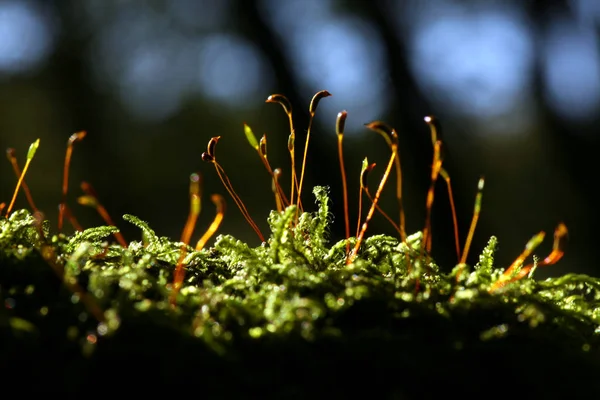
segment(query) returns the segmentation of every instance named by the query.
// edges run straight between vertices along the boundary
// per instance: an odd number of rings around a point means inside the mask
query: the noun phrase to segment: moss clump
[[[490,289],[503,273],[493,262],[496,240],[492,237],[473,269],[463,266],[447,274],[420,250],[421,233],[412,234],[405,244],[392,237],[378,235],[367,238],[356,261],[346,266],[345,241],[329,246],[327,237],[329,218],[327,189],[314,188],[319,210],[301,214],[297,224],[289,225],[296,214],[295,205],[269,216],[271,235],[268,242],[254,249],[228,235],[220,235],[212,248],[200,251],[187,247],[185,280],[174,305],[170,302],[172,277],[184,244],[160,237],[145,223],[130,215],[123,218],[141,228],[142,240],[129,243],[128,249],[104,240],[117,229],[113,227],[91,228],[71,236],[53,235],[26,210],[19,210],[0,220],[0,296],[4,306],[0,308],[0,360],[4,382],[25,382],[24,393],[35,388],[46,392],[112,394],[117,390],[151,394],[163,389],[193,391],[203,396],[278,398],[337,398],[364,393],[373,398],[428,398],[444,394],[478,398],[496,392],[542,395],[553,398],[600,392],[596,373],[600,372],[600,279],[572,274],[539,282],[528,276],[490,293]]]

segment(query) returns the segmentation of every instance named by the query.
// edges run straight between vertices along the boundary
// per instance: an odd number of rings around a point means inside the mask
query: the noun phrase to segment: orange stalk
[[[215,204],[216,208],[216,214],[214,219],[209,227],[203,235],[198,241],[195,249],[198,251],[202,250],[210,238],[215,234],[219,227],[224,217],[226,206],[225,199],[221,196],[217,194],[213,194],[211,197],[211,201]]]
[[[7,157],[12,166],[15,173],[17,180],[21,175],[21,170],[18,164],[16,157],[16,151],[12,148],[7,148]],[[34,213],[38,211],[33,199],[31,192],[25,180],[23,180],[22,185],[23,190],[26,196],[28,202],[31,208]],[[1,209],[0,212],[1,214]]]
[[[116,226],[110,215],[104,206],[100,203],[96,192],[90,183],[83,181],[80,186],[85,195],[78,198],[78,203],[82,205],[91,207],[95,209],[108,226]],[[120,232],[115,232],[113,235],[118,242],[122,247],[127,248],[128,246],[123,236]],[[65,207],[65,211],[71,222],[77,224],[73,226],[77,229],[78,224],[71,217],[69,207]]]
[[[564,248],[568,233],[566,226],[562,223],[560,223],[555,230],[554,235],[553,249],[549,255],[541,261],[542,262],[537,263],[537,267],[552,265],[558,262],[564,255]],[[529,274],[534,265],[533,263],[528,265],[521,268],[520,270],[512,280],[513,281],[521,279]],[[502,275],[509,276],[513,273],[509,274],[506,272]]]
[[[363,165],[363,169],[361,172],[361,192],[364,191],[364,192],[371,203],[372,204],[374,200],[372,195],[368,187],[367,181],[368,175],[376,165],[375,163],[368,166]],[[376,203],[376,209],[394,228],[400,236],[400,228],[384,210]],[[357,235],[358,237],[358,230]]]
[[[218,163],[216,160],[215,148],[220,136],[218,136],[210,139],[210,140],[207,146],[207,151],[202,154],[202,160],[213,164],[220,179],[247,221],[251,226],[261,241],[262,242],[266,242],[260,230],[250,215],[247,209],[241,199],[234,190],[232,185],[224,170]]]
[[[181,253],[176,266],[170,299],[171,304],[175,306],[177,296],[182,286],[185,275],[185,269],[183,265],[183,262],[187,253],[187,247],[194,230],[198,216],[201,210],[201,188],[200,175],[196,173],[190,174],[190,184],[189,188],[190,198],[190,210],[180,240],[183,244],[181,247]]]
[[[463,250],[462,256],[460,260],[460,264],[465,264],[473,237],[474,233],[478,220],[481,210],[482,197],[483,193],[484,185],[484,176],[479,179],[473,215],[467,238],[466,237],[465,246]]]
[[[188,244],[192,235],[199,215],[201,211],[201,177],[197,172],[190,175],[189,195],[190,193],[190,208],[186,222],[180,240],[182,243]]]
[[[318,104],[322,98],[331,96],[331,94],[325,90],[323,90],[316,93],[313,97],[310,104],[309,109],[309,114],[310,114],[303,156],[303,159],[299,184],[298,191],[298,203],[300,203],[305,171],[308,148],[310,137],[311,130],[314,118]]]
[[[61,231],[62,229],[65,212],[68,187],[69,169],[73,150],[73,146],[75,142],[83,140],[87,133],[86,131],[81,131],[71,135],[68,139],[63,171],[63,177],[62,192],[61,201],[59,205],[58,224],[58,230]]]
[[[281,198],[281,194],[278,189],[280,189],[279,182],[278,184],[278,179],[281,174],[281,170],[280,168],[276,168],[273,172],[272,187],[272,192],[274,193],[277,210],[278,212],[282,212],[285,208]]]
[[[431,178],[430,186],[427,194],[426,207],[426,217],[425,226],[423,232],[423,238],[421,244],[421,250],[423,254],[430,240],[431,224],[431,216],[434,199],[435,186],[441,167],[442,161],[440,156],[441,148],[441,141],[437,140],[434,146],[434,153],[432,165]]]
[[[499,280],[490,288],[489,292],[492,292],[510,283],[521,279],[529,274],[534,266],[534,264],[530,264],[521,268],[519,271],[515,273],[516,269],[520,267],[524,261],[541,243],[545,237],[545,233],[541,231],[530,239],[526,245],[525,249],[505,271]],[[568,231],[564,223],[560,223],[554,231],[554,238],[553,247],[551,253],[545,258],[541,262],[537,263],[537,267],[552,265],[559,261],[564,255],[564,249],[566,241],[568,235]]]
[[[452,215],[454,230],[455,244],[457,255],[457,259],[460,263],[460,246],[459,239],[458,224],[455,207],[451,184],[450,177],[446,170],[441,166],[439,173],[444,179],[446,183]],[[438,140],[438,136],[441,130],[438,119],[433,116],[426,116],[424,119],[429,127],[433,147]],[[428,240],[427,251],[431,252],[431,240]],[[443,158],[441,154],[439,158]]]
[[[20,188],[24,180],[25,175],[36,152],[39,145],[40,139],[38,139],[33,143],[31,144],[29,148],[25,165],[16,185],[13,195],[6,212],[6,217],[8,217],[13,208],[15,202]]]
[[[344,215],[345,228],[346,244],[346,254],[348,255],[350,251],[350,244],[349,240],[350,236],[350,228],[348,204],[348,198],[347,181],[344,163],[343,150],[343,139],[346,117],[347,119],[347,111],[343,111],[338,114],[336,122],[336,130],[338,146],[338,153],[341,175],[342,180]]]
[[[450,176],[444,168],[440,168],[440,174],[445,181],[447,186],[453,222],[454,231],[455,245],[457,256],[457,261],[460,262],[460,256],[461,258],[460,249],[460,244],[457,218],[451,185]],[[429,252],[432,251],[430,247],[426,250]]]
[[[266,135],[262,136],[259,143],[251,128],[246,124],[244,124],[244,131],[247,139],[250,144],[257,152],[264,166],[271,177],[272,181],[275,182],[276,188],[276,203],[282,203],[283,207],[286,207],[290,204],[284,193],[277,180],[275,179],[274,172],[271,167],[267,157],[267,140]]]
[[[364,223],[363,223],[354,248],[347,259],[347,265],[353,262],[357,255],[369,223],[374,214],[375,209],[393,166],[397,150],[397,146],[394,142],[392,145],[392,154],[374,197],[373,202],[365,219]],[[370,129],[374,130],[381,125],[379,122],[373,122],[366,125]],[[396,136],[396,132],[392,130],[390,133],[392,137]]]
[[[287,97],[280,94],[271,94],[266,101],[268,103],[277,103],[282,106],[288,118],[290,131],[290,134],[288,138],[288,150],[290,154],[291,166],[291,191],[289,200],[289,204],[294,204],[294,198],[295,190],[298,186],[298,182],[296,173],[295,156],[295,131],[292,114],[292,107]]]
[[[360,233],[361,222],[362,216],[362,203],[363,191],[364,193],[367,186],[367,176],[370,171],[376,166],[376,163],[369,164],[367,157],[363,160],[360,178],[359,200],[358,207],[358,215],[356,233],[356,237],[358,237]]]
[[[400,237],[403,242],[406,242],[405,215],[403,204],[402,187],[402,177],[400,157],[398,147],[399,147],[397,135],[393,129],[380,122],[371,128],[383,137],[390,148],[395,145],[397,149],[396,153],[396,157],[394,161],[396,174],[396,198],[398,203],[399,209],[399,231]],[[394,131],[394,135],[390,134]]]
[[[275,193],[278,198],[278,201],[282,203],[282,207],[285,208],[290,204],[276,178],[275,174],[269,163],[267,156],[267,142],[266,135],[263,135],[260,140],[259,145],[259,154],[264,165],[271,177],[276,190]]]
[[[400,235],[401,230],[397,223],[378,205],[380,204],[376,204],[376,209],[392,226],[396,232]],[[372,204],[374,200],[373,196],[367,186],[365,186],[364,191],[365,189],[365,194]]]

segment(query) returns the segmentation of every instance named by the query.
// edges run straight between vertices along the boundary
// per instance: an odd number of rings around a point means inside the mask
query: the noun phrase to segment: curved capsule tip
[[[347,116],[347,112],[348,111],[344,110],[340,112],[339,112],[337,116],[336,123],[336,134],[339,135],[343,135],[345,128],[345,124]]]
[[[292,111],[292,107],[290,101],[284,95],[278,94],[272,94],[264,101],[267,103],[277,103],[281,105],[283,107],[285,112],[289,115]]]
[[[309,110],[310,113],[313,114],[315,113],[319,103],[321,99],[325,98],[326,97],[333,96],[326,90],[321,90],[314,95],[310,103]]]

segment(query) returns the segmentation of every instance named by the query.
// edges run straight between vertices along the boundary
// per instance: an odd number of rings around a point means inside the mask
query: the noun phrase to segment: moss
[[[290,228],[298,210],[293,206],[269,216],[271,235],[266,244],[253,248],[229,235],[220,235],[211,249],[198,251],[186,246],[186,278],[174,305],[170,303],[173,276],[183,244],[158,236],[146,223],[128,214],[124,219],[140,228],[142,240],[132,242],[125,248],[105,241],[117,229],[113,227],[92,228],[69,236],[50,234],[47,223],[40,228],[29,211],[19,210],[0,220],[0,297],[6,307],[0,308],[0,361],[5,379],[35,383],[43,391],[113,394],[115,390],[155,393],[160,389],[186,388],[207,395],[277,398],[349,396],[367,389],[370,397],[393,398],[427,398],[449,393],[470,397],[495,392],[540,395],[550,398],[598,391],[599,386],[600,279],[572,274],[539,282],[530,276],[490,291],[504,271],[493,264],[497,240],[493,236],[472,270],[464,264],[445,274],[428,255],[421,253],[421,232],[416,232],[404,244],[392,237],[377,234],[367,239],[354,263],[346,265],[346,241],[329,244],[328,231],[330,217],[326,188],[314,188],[318,211],[301,213],[297,224]],[[91,308],[103,310],[100,319]]]

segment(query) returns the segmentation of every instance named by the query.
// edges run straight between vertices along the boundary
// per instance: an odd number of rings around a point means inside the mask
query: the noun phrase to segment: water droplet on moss
[[[223,330],[220,324],[218,323],[214,323],[211,328],[211,331],[214,336],[214,337],[218,337],[222,334]]]
[[[91,333],[86,336],[87,343],[95,344],[97,341],[97,336],[95,334]]]
[[[396,298],[401,300],[405,302],[411,302],[414,300],[414,296],[412,293],[404,292],[396,292],[395,295]]]
[[[263,329],[260,327],[253,327],[248,330],[248,332],[251,337],[256,339],[262,336],[263,334]]]
[[[104,323],[99,323],[97,329],[97,331],[100,336],[104,336],[108,331],[108,326]]]
[[[121,320],[118,314],[115,309],[107,309],[105,313],[106,322],[109,330],[114,331],[118,329],[120,325]]]
[[[151,300],[147,299],[143,299],[145,300],[140,301],[135,304],[136,309],[137,309],[140,311],[146,311],[150,308],[152,304]]]
[[[480,334],[480,338],[483,342],[484,341],[501,338],[505,336],[508,331],[508,325],[506,324],[503,324],[496,326],[489,329],[485,331]]]

